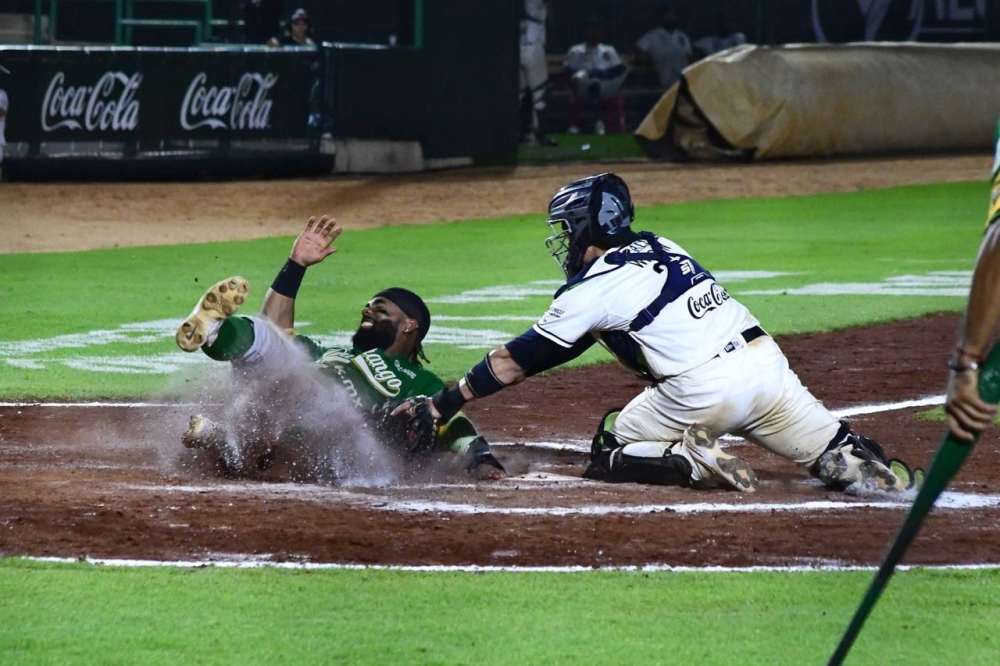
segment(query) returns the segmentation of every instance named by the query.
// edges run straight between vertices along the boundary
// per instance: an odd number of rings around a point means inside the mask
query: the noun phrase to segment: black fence
[[[509,164],[516,161],[518,141],[518,6],[508,0],[479,0],[469,3],[446,0],[420,0],[419,39],[397,46],[326,42],[317,47],[281,47],[221,45],[197,47],[76,47],[0,46],[0,62],[12,72],[0,78],[9,98],[3,178],[133,178],[263,174],[333,170],[335,158],[323,152],[333,147],[325,138],[419,142],[425,158],[445,163]]]
[[[99,152],[114,152],[113,144],[130,153],[200,147],[221,150],[237,141],[281,140],[287,145],[299,139],[305,146],[310,114],[320,86],[318,53],[305,49],[230,48],[188,49],[133,49],[106,47],[36,47],[2,50],[3,61],[12,74],[0,80],[10,99],[7,126],[8,155],[40,155],[48,144],[70,142],[93,146]]]

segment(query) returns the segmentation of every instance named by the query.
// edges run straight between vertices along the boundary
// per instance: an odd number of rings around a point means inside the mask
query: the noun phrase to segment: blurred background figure
[[[2,170],[4,155],[4,151],[6,143],[5,136],[5,127],[8,104],[8,98],[7,94],[3,88],[0,88],[0,174],[2,174]],[[0,71],[0,72],[1,76],[6,70]]]
[[[285,31],[280,36],[272,37],[268,40],[268,45],[275,47],[284,46],[313,46],[314,42],[309,35],[311,24],[310,19],[307,13],[304,9],[299,8],[294,11],[290,18]]]
[[[677,9],[672,5],[663,5],[653,18],[658,25],[645,33],[634,43],[639,54],[651,59],[656,70],[661,88],[668,88],[679,79],[683,70],[691,61],[692,47],[689,37],[678,27],[679,21]]]
[[[521,142],[531,145],[539,144],[553,146],[557,143],[541,131],[541,116],[546,107],[546,96],[549,87],[548,68],[545,49],[546,23],[549,8],[547,0],[523,0],[522,15],[520,22],[520,58],[519,99],[521,114]]]
[[[564,60],[565,73],[569,78],[572,97],[570,105],[568,133],[579,133],[579,115],[585,108],[592,111],[597,107],[593,128],[595,134],[604,134],[607,129],[613,132],[624,132],[624,108],[620,89],[628,73],[628,69],[613,46],[601,43],[602,29],[600,22],[595,19],[585,21],[583,28],[583,42],[571,47]]]
[[[737,30],[735,22],[732,17],[725,13],[720,13],[717,20],[716,32],[703,36],[693,44],[694,60],[698,60],[718,52],[747,43],[747,39],[744,33]]]
[[[243,38],[246,43],[263,44],[276,35],[279,31],[283,8],[282,0],[239,0],[239,14],[244,23],[243,30]]]
[[[311,143],[317,144],[320,138],[332,138],[332,112],[324,103],[318,53],[316,58],[310,58],[304,64],[308,71],[308,77],[312,79],[309,95],[308,135]],[[299,8],[292,13],[282,34],[271,38],[267,42],[269,47],[310,47],[316,45],[309,35],[311,27],[311,20],[305,9]]]

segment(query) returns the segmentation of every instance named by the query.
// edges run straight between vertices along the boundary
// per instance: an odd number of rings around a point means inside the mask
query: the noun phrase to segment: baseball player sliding
[[[201,350],[213,360],[232,362],[241,372],[260,373],[290,361],[293,347],[306,353],[325,380],[342,390],[359,412],[371,418],[374,429],[389,447],[402,448],[406,459],[415,460],[438,449],[449,449],[459,456],[468,472],[479,479],[500,479],[506,474],[470,421],[458,412],[438,428],[425,409],[407,413],[409,418],[390,418],[390,414],[402,399],[431,394],[445,387],[444,382],[420,363],[425,359],[422,344],[432,322],[428,308],[416,293],[396,286],[379,292],[361,309],[361,320],[349,347],[325,347],[309,337],[293,334],[296,295],[307,267],[321,262],[338,250],[333,244],[343,230],[326,217],[311,218],[294,242],[289,258],[265,296],[260,317],[236,315],[250,288],[245,278],[231,277],[214,284],[202,297],[191,314],[176,331],[176,344],[187,353]],[[207,449],[218,454],[228,435],[206,416],[195,415],[182,441],[188,448]],[[298,433],[284,439],[292,443],[309,433]],[[270,451],[264,451],[260,456],[266,465]],[[281,445],[283,432],[271,439]],[[339,414],[331,413],[328,418],[336,422]]]
[[[866,488],[897,491],[919,485],[923,473],[896,459],[888,459],[880,445],[851,431],[848,425],[837,420],[799,381],[775,341],[761,328],[759,321],[678,244],[648,232],[633,232],[634,208],[626,182],[614,174],[606,173],[574,181],[558,191],[549,204],[549,225],[555,233],[545,242],[568,279],[542,318],[525,333],[492,351],[457,383],[436,393],[429,401],[434,415],[448,421],[469,401],[482,398],[576,357],[598,342],[628,368],[652,384],[625,407],[605,414],[594,440],[586,477],[600,480],[686,486],[718,485],[743,491],[755,491],[759,480],[747,462],[720,449],[717,434],[735,433],[801,465],[829,487],[842,490],[856,483]]]

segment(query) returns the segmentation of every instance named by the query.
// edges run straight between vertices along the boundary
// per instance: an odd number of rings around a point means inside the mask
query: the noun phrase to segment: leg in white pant
[[[840,427],[840,423],[802,384],[788,366],[787,360],[771,337],[762,337],[737,350],[717,357],[697,368],[648,388],[628,405],[617,419],[612,432],[620,443],[628,444],[628,452],[660,453],[679,440],[686,427],[697,422],[719,433],[732,433],[745,436],[781,456],[803,464],[810,464],[824,452]]]

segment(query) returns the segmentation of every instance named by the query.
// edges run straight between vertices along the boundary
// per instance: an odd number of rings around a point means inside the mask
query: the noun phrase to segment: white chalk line
[[[527,566],[505,565],[378,565],[343,563],[292,562],[270,561],[249,555],[244,558],[234,559],[175,561],[101,558],[74,558],[15,556],[8,558],[42,563],[63,564],[84,563],[95,566],[130,568],[154,567],[183,568],[322,570],[377,571],[393,571],[423,573],[588,573],[611,572],[665,573],[808,573],[831,572],[874,572],[878,567],[861,565],[833,564],[771,566],[758,565],[739,567],[711,566],[681,566],[662,564],[615,566]],[[922,565],[898,565],[896,571],[976,571],[1000,569],[1000,563],[975,563],[970,564]]]
[[[464,515],[494,514],[532,516],[589,516],[667,514],[742,513],[840,511],[866,509],[898,511],[908,509],[915,495],[911,492],[895,497],[879,492],[868,493],[868,500],[814,500],[799,502],[684,502],[657,504],[584,504],[569,506],[527,507],[427,500],[396,499],[362,488],[357,492],[350,489],[288,483],[255,485],[237,484],[176,485],[120,484],[123,489],[164,494],[202,494],[211,493],[264,496],[270,499],[312,500],[345,503],[355,507],[375,511]],[[934,506],[938,510],[974,510],[1000,507],[1000,495],[978,494],[949,491],[941,494]],[[494,483],[499,489],[506,485],[520,485],[526,480],[540,488],[561,488],[594,484],[576,477],[535,473],[524,478],[515,477]],[[464,484],[429,484],[404,488],[393,486],[392,491],[409,489],[428,490],[468,487]],[[746,500],[748,496],[740,495],[733,499]]]
[[[33,408],[37,407],[54,408],[201,408],[206,406],[198,403],[146,402],[111,402],[89,401],[87,402],[0,402],[0,408]],[[841,418],[917,407],[934,406],[945,403],[945,395],[938,395],[903,401],[884,403],[876,403],[830,411],[834,416]]]

